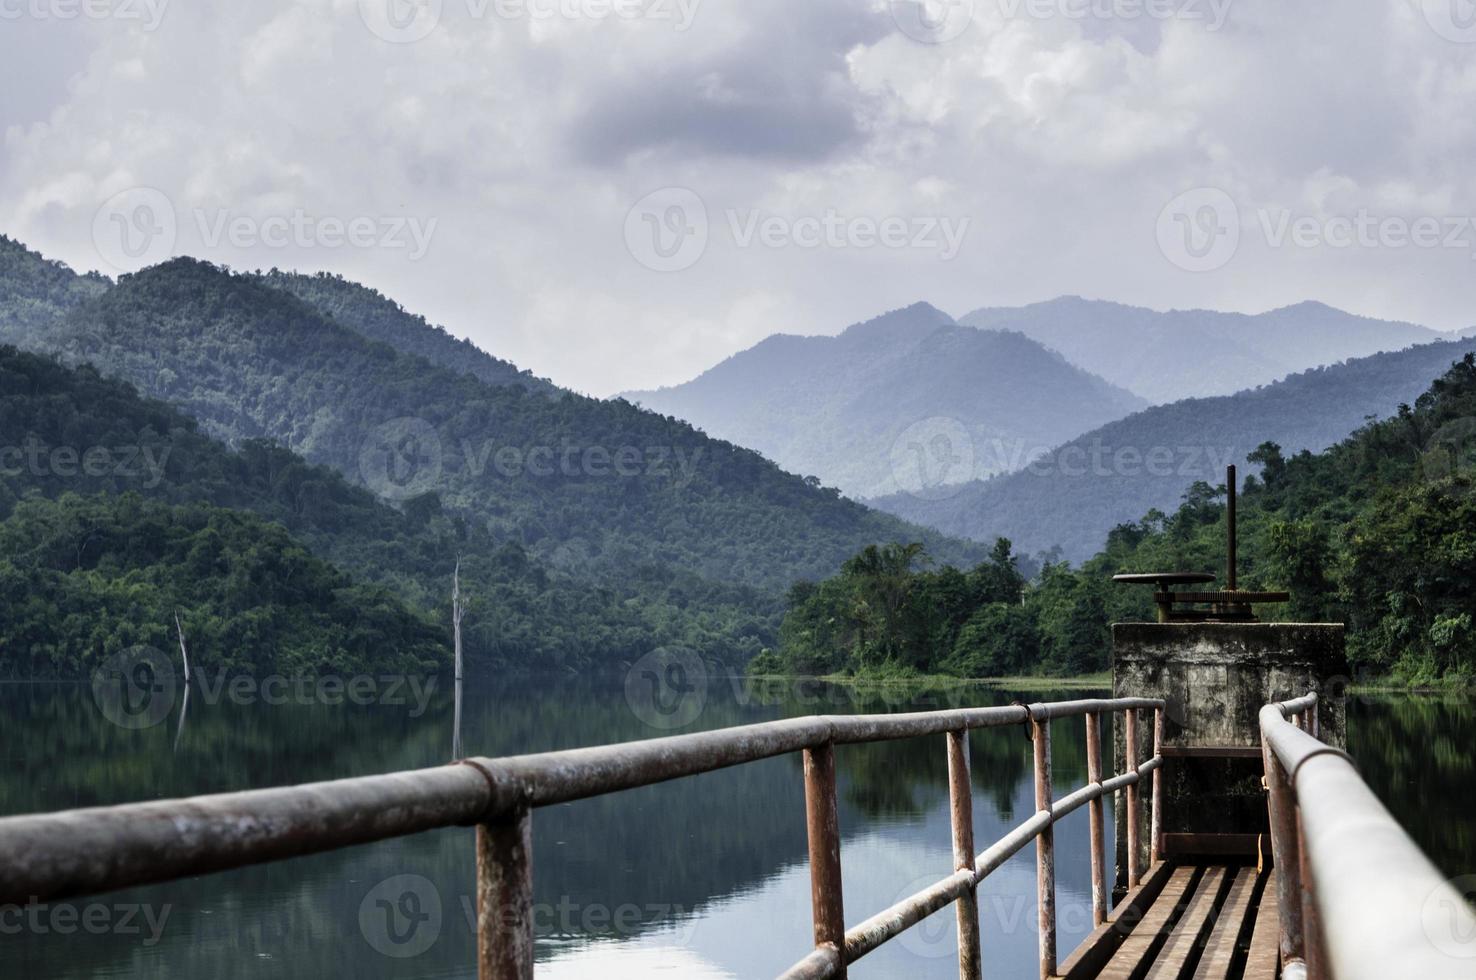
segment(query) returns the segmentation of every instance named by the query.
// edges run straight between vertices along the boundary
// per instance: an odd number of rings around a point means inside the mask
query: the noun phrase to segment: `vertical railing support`
[[[1126,788],[1126,839],[1128,878],[1129,888],[1136,888],[1141,884],[1140,837],[1140,814],[1138,785],[1134,782]],[[1137,714],[1136,709],[1129,709],[1124,712],[1125,732],[1125,750],[1126,772],[1136,772],[1138,765],[1138,747]]]
[[[831,946],[837,950],[840,960],[837,978],[844,980],[847,973],[844,960],[845,936],[839,830],[836,796],[836,775],[833,744],[804,750],[804,773],[809,857],[811,874],[814,933],[817,947]]]
[[[1303,919],[1302,861],[1294,793],[1286,771],[1272,749],[1263,737],[1263,753],[1268,799],[1270,830],[1274,863],[1277,870],[1277,883],[1280,918],[1280,949],[1283,972],[1293,963],[1305,963],[1306,958]]]
[[[975,863],[972,796],[968,731],[947,733],[947,751],[953,839],[954,871],[972,870]],[[981,958],[977,890],[971,889],[956,902],[959,949],[959,980],[981,980]]]
[[[1307,980],[1328,980],[1329,974],[1328,958],[1322,942],[1321,924],[1315,896],[1315,876],[1310,865],[1310,857],[1306,845],[1300,805],[1296,811],[1297,840],[1300,858],[1302,928]]]
[[[534,934],[532,877],[531,812],[527,809],[522,809],[495,822],[479,825],[476,832],[478,980],[533,980]]]
[[[1157,865],[1161,859],[1162,836],[1163,768],[1161,761],[1152,774],[1150,832],[1150,866]],[[1152,758],[1161,760],[1164,732],[1164,712],[1162,708],[1154,708],[1153,747]]]
[[[1042,980],[1049,980],[1055,975],[1057,963],[1056,932],[1054,827],[1048,824],[1037,837],[1038,910],[1040,962],[1040,973]],[[1054,804],[1049,719],[1038,721],[1032,718],[1031,725],[1034,753],[1036,812],[1049,812]]]
[[[1107,912],[1106,864],[1104,849],[1105,827],[1104,809],[1105,801],[1100,796],[1089,804],[1093,917],[1094,925],[1099,926],[1105,923]],[[1086,714],[1086,731],[1088,783],[1099,784],[1103,781],[1101,734],[1101,719],[1099,713]]]

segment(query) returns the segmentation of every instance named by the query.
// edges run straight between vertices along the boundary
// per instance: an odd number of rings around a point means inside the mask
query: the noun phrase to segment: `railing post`
[[[479,825],[476,832],[478,975],[481,980],[532,980],[534,957],[531,824],[531,812],[527,809],[522,809],[495,822]]]
[[[1040,968],[1042,980],[1048,980],[1055,975],[1057,962],[1056,935],[1054,826],[1048,823],[1037,838],[1037,859]],[[1032,718],[1031,724],[1034,754],[1036,812],[1049,812],[1054,804],[1049,719],[1040,722]]]
[[[1140,840],[1140,815],[1138,786],[1136,782],[1129,785],[1126,790],[1126,822],[1128,882],[1129,888],[1137,888],[1141,883],[1141,863],[1139,854]],[[1137,709],[1128,708],[1125,713],[1125,760],[1127,773],[1136,772],[1138,765]]]
[[[817,947],[832,946],[839,955],[839,968],[835,976],[844,980],[847,974],[845,960],[845,931],[840,854],[840,840],[836,796],[836,776],[833,743],[803,750],[808,844],[811,875],[814,934]]]
[[[1293,963],[1305,963],[1306,958],[1303,921],[1302,866],[1299,830],[1293,790],[1284,767],[1263,735],[1263,753],[1268,799],[1269,819],[1274,863],[1277,870],[1277,887],[1280,918],[1280,949],[1283,972]]]
[[[1161,759],[1164,728],[1164,708],[1154,708],[1153,748],[1152,758],[1161,760],[1152,775],[1150,830],[1150,866],[1156,865],[1161,859],[1163,787],[1162,774],[1163,769]]]
[[[947,733],[947,751],[953,839],[954,871],[973,870],[975,860],[971,776],[968,730]],[[981,959],[977,891],[972,888],[957,900],[956,911],[959,939],[959,980],[981,980]]]
[[[1106,869],[1104,847],[1104,799],[1100,796],[1089,804],[1093,917],[1095,926],[1105,924],[1107,912]],[[1089,713],[1086,717],[1088,783],[1099,784],[1103,781],[1101,734],[1101,719],[1099,713]]]

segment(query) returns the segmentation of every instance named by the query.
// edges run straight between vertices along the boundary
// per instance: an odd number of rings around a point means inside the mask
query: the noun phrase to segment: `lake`
[[[811,948],[803,789],[798,755],[534,813],[538,975],[555,978],[771,978]],[[453,829],[312,857],[28,910],[0,911],[0,977],[474,978],[473,830]],[[323,687],[193,688],[181,731],[179,705],[137,721],[122,717],[87,684],[0,684],[1,814],[12,814],[239,790],[439,765],[453,757],[453,693],[370,683],[358,698],[326,696]],[[944,742],[936,738],[837,749],[847,921],[853,925],[952,870]],[[1373,788],[1447,875],[1476,871],[1476,825],[1468,818],[1476,793],[1476,714],[1470,701],[1393,696],[1353,698],[1348,706],[1350,749]],[[461,736],[465,755],[494,756],[655,737],[675,720],[653,713],[618,682],[581,679],[467,686]],[[715,728],[814,713],[882,712],[1097,696],[1105,691],[1018,692],[975,686],[930,693],[899,689],[864,692],[818,683],[763,685],[714,678],[697,715],[675,732]],[[985,881],[980,894],[985,970],[992,977],[1034,976],[1036,964],[1034,847],[1030,847]],[[976,841],[981,850],[1034,811],[1029,743],[1020,727],[973,733]],[[853,967],[856,978],[956,978],[951,908]],[[1064,957],[1091,928],[1087,810],[1083,808],[1057,828],[1060,947]],[[1085,783],[1084,721],[1076,719],[1053,726],[1057,796]]]

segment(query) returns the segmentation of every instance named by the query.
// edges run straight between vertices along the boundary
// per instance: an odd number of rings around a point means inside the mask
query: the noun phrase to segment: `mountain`
[[[271,439],[402,506],[444,512],[486,531],[498,545],[515,544],[552,569],[595,583],[623,582],[660,569],[690,573],[711,584],[759,588],[772,595],[798,579],[824,576],[868,543],[920,540],[941,557],[968,562],[982,551],[876,512],[784,472],[752,451],[712,439],[684,424],[623,404],[564,394],[555,399],[531,393],[521,385],[492,385],[370,339],[279,288],[196,260],[178,259],[127,277],[40,330],[0,322],[0,337],[134,383],[149,396],[172,402],[199,419],[203,432],[232,446],[254,438]]]
[[[1034,449],[1042,451],[1084,430],[1084,420],[1116,419],[1146,404],[1140,399],[1076,367],[1017,332],[965,328],[928,304],[922,303],[852,326],[837,337],[774,335],[680,386],[625,395],[644,407],[685,420],[718,437],[754,448],[792,472],[810,474],[855,496],[873,496],[906,489],[926,492],[1004,470]]]
[[[1061,353],[1071,361],[1158,405],[1186,398],[1225,395],[1261,385],[1310,368],[1448,338],[1443,334],[1415,324],[1377,320],[1350,314],[1316,302],[1306,302],[1256,315],[1196,310],[1164,312],[1077,297],[1066,297],[1017,308],[985,308],[966,315],[960,322],[981,328],[1015,330]]]
[[[377,291],[335,275],[324,273],[309,275],[274,270],[257,276],[263,284],[294,295],[326,316],[337,320],[363,336],[386,344],[402,353],[421,356],[432,363],[474,377],[491,385],[517,385],[535,393],[556,396],[562,393],[552,382],[539,378],[483,351],[467,340],[455,338],[442,327],[434,326]]]
[[[1264,387],[1229,396],[1186,400],[1150,409],[1108,424],[1069,442],[1018,473],[969,484],[943,500],[900,494],[870,501],[877,507],[948,533],[987,541],[1003,535],[1027,554],[1060,546],[1068,559],[1080,562],[1096,552],[1115,525],[1138,520],[1152,509],[1172,511],[1194,481],[1222,484],[1226,465],[1242,462],[1265,441],[1277,442],[1289,453],[1326,449],[1373,416],[1387,416],[1416,398],[1456,360],[1476,347],[1476,339],[1449,343],[1434,343],[1308,371]]]

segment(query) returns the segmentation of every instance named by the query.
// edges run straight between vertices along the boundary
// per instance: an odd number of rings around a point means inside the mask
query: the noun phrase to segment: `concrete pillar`
[[[1320,714],[1321,739],[1341,748],[1345,743],[1344,691],[1349,676],[1342,624],[1220,623],[1114,624],[1113,696],[1161,698],[1167,702],[1163,744],[1171,749],[1246,749],[1260,746],[1258,713],[1264,705],[1317,691],[1323,698]],[[1197,846],[1225,847],[1224,854],[1237,853],[1247,845],[1247,835],[1265,834],[1267,827],[1266,797],[1261,785],[1263,765],[1258,755],[1241,758],[1205,756],[1167,758],[1164,770],[1163,831],[1167,834],[1228,835],[1216,839],[1196,838]],[[1116,804],[1118,895],[1126,886],[1125,805],[1120,793]],[[1140,808],[1140,862],[1146,869],[1150,844],[1149,807]],[[1115,771],[1123,771],[1125,752],[1121,717],[1114,722]],[[1139,726],[1139,760],[1151,757],[1152,717]]]

